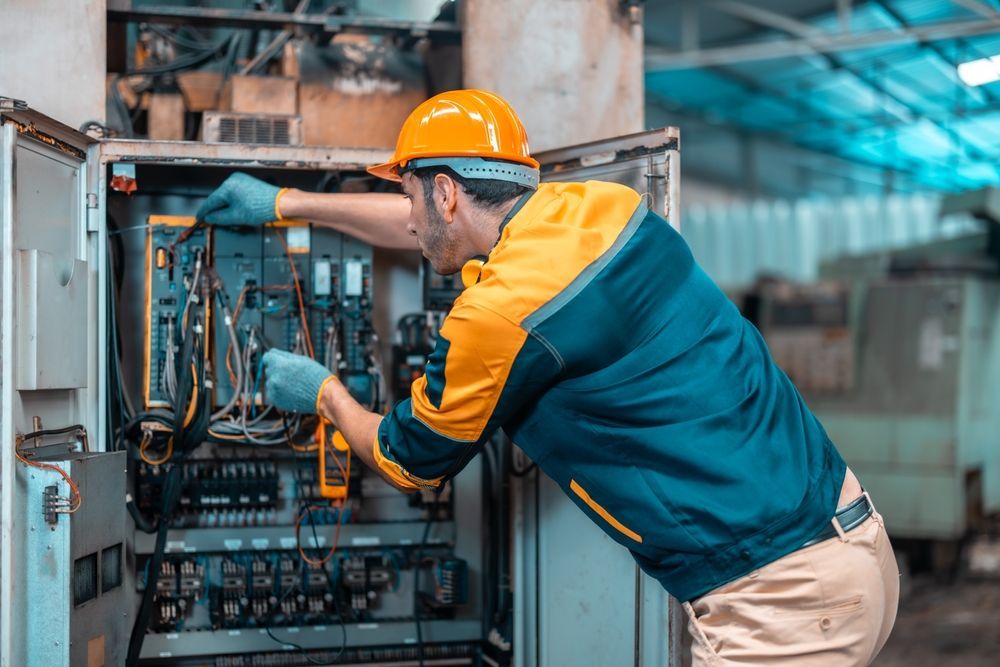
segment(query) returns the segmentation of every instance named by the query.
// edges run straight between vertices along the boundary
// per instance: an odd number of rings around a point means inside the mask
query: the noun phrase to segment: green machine
[[[795,383],[852,469],[871,493],[893,537],[955,542],[992,515],[1000,513],[1000,190],[990,189],[944,200],[942,213],[967,211],[987,221],[982,232],[906,250],[837,260],[822,266],[820,284],[798,285],[762,280],[744,302],[747,316],[759,326],[776,360]]]

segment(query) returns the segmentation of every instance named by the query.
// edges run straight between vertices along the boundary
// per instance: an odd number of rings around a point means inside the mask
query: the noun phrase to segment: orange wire
[[[54,465],[32,461],[22,456],[21,451],[22,438],[18,436],[15,443],[15,455],[18,460],[29,466],[56,472],[66,481],[71,491],[71,504],[75,501],[75,505],[64,513],[75,513],[82,505],[82,497],[77,486],[66,472],[61,468]]]
[[[295,532],[297,548],[299,554],[303,561],[313,567],[322,567],[332,558],[336,551],[338,546],[341,526],[345,507],[341,504],[333,505],[338,508],[338,515],[333,542],[331,548],[323,558],[318,560],[309,557],[305,553],[301,545],[300,532],[302,518],[307,514],[310,516],[310,520],[314,521],[312,514],[312,510],[317,509],[327,509],[320,506],[314,505],[307,506],[307,511],[299,512],[295,524]]]
[[[151,459],[147,456],[146,451],[151,443],[152,439],[151,434],[148,438],[144,436],[139,448],[139,454],[141,459],[147,464],[157,466],[167,462],[171,458],[173,450],[173,435],[168,438],[165,450],[163,456],[158,459]]]
[[[303,328],[308,354],[310,358],[315,358],[312,342],[305,310],[301,287],[294,261],[287,244],[284,238],[277,228],[272,228],[282,245],[288,259],[290,268],[292,275],[299,306],[300,316]]]

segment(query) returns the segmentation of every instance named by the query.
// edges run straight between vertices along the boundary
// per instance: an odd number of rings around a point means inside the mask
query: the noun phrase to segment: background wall
[[[463,7],[463,61],[465,86],[489,89],[505,97],[515,108],[526,127],[533,152],[644,130],[643,44],[641,19],[635,23],[617,0],[504,0],[465,0]]]
[[[103,122],[105,117],[106,21],[106,0],[4,0],[0,5],[0,95],[25,100],[33,108],[75,128],[88,120]]]

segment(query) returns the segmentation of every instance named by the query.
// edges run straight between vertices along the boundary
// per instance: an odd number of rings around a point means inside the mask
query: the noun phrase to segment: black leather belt
[[[868,498],[866,493],[837,511],[835,516],[842,529],[846,533],[861,525],[873,514],[874,509]],[[838,536],[838,533],[831,522],[818,534],[803,544],[801,549]]]

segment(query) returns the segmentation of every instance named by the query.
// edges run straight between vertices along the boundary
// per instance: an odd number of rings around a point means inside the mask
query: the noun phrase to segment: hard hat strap
[[[463,178],[507,181],[533,189],[537,189],[539,181],[539,170],[525,165],[507,161],[489,160],[477,157],[430,157],[413,159],[407,162],[406,166],[397,169],[399,174],[421,168],[437,166],[448,167]]]

